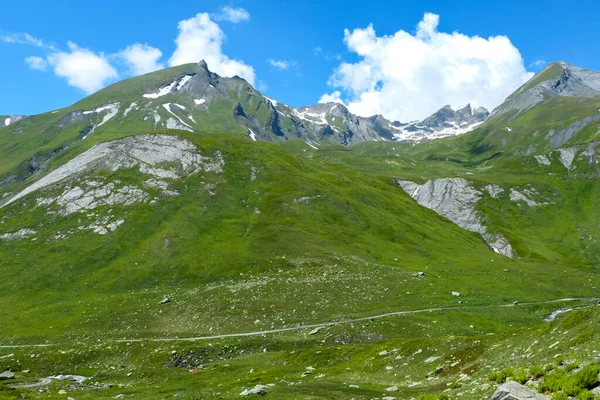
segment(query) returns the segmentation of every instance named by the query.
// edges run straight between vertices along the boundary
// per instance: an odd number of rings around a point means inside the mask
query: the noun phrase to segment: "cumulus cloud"
[[[506,36],[496,36],[485,38],[470,36],[455,32],[449,34],[437,31],[440,16],[426,12],[414,35],[401,30],[390,36],[377,36],[372,24],[363,29],[345,30],[344,41],[348,49],[360,56],[360,61],[353,63],[342,62],[335,70],[328,83],[336,91],[320,99],[331,101],[343,99],[351,111],[362,116],[381,114],[390,119],[404,121],[409,121],[426,117],[446,104],[457,105],[469,103],[491,109],[499,104],[513,91],[533,75],[525,69],[521,55]]]
[[[344,104],[344,103],[341,98],[341,92],[339,91],[334,91],[334,92],[330,94],[326,94],[322,95],[318,102],[321,103],[330,103],[332,102]]]
[[[107,81],[118,77],[117,71],[110,64],[103,53],[95,53],[88,49],[78,47],[75,43],[68,42],[69,52],[57,51],[48,55],[46,59],[39,57],[28,57],[26,60],[31,68],[38,69],[43,66],[48,66],[52,67],[55,74],[60,77],[66,79],[69,85],[76,87],[87,93],[91,93],[100,89],[104,86]]]
[[[118,56],[124,60],[128,66],[130,71],[130,74],[135,76],[155,71],[164,68],[164,65],[157,61],[162,57],[162,52],[158,49],[145,44],[136,43],[127,47],[126,49],[119,52]]]
[[[274,67],[279,69],[284,70],[288,69],[290,66],[290,62],[283,60],[278,60],[268,59],[269,64]]]
[[[234,8],[230,6],[226,6],[221,9],[220,13],[213,15],[214,19],[218,21],[222,20],[227,21],[234,23],[246,22],[250,20],[250,15],[248,11],[242,8]]]
[[[222,44],[226,37],[218,25],[212,21],[208,13],[199,13],[195,17],[185,20],[180,21],[178,25],[179,33],[175,41],[177,47],[169,61],[169,66],[174,66],[189,63],[195,63],[201,60],[205,60],[211,70],[222,76],[230,77],[237,75],[247,80],[249,83],[254,84],[255,76],[254,69],[241,61],[231,59],[222,53]]]
[[[30,56],[25,59],[25,61],[30,68],[35,70],[44,71],[47,69],[48,65],[47,61],[44,58],[36,56]]]

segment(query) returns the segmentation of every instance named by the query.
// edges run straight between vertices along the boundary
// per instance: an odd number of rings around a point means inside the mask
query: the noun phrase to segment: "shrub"
[[[521,384],[525,384],[529,379],[529,376],[525,369],[521,368],[514,374],[514,380],[519,383]]]
[[[581,392],[580,393],[577,397],[577,400],[594,400],[594,395],[591,391],[587,390],[585,390]]]
[[[577,396],[584,390],[593,388],[598,382],[598,375],[600,372],[600,367],[597,365],[586,365],[582,370],[571,376],[567,376],[565,370],[558,370],[551,374],[547,374],[538,386],[538,390],[542,393],[547,392],[552,392],[556,393],[562,390],[566,396]]]
[[[538,366],[533,366],[529,369],[529,373],[534,377],[532,378],[539,378],[543,377],[545,373],[544,369]]]
[[[561,390],[563,386],[564,382],[566,378],[566,373],[562,370],[557,370],[552,373],[546,374],[544,377],[543,381],[539,382],[538,389],[540,393],[549,392],[557,392]]]
[[[553,394],[552,399],[553,400],[569,400],[569,398],[567,394],[563,392],[557,392]]]
[[[556,358],[555,362],[556,366],[561,366],[563,365],[565,361],[564,357],[560,356]]]
[[[598,376],[600,372],[600,366],[596,365],[588,365],[584,367],[583,366],[582,370],[575,374],[572,378],[575,382],[576,385],[582,389],[590,389],[594,387],[598,382]]]

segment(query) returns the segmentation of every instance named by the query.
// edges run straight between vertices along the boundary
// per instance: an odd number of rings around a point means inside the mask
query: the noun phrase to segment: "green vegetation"
[[[598,121],[593,121],[562,144],[580,149],[569,168],[561,162],[562,153],[550,146],[548,136],[598,112],[598,99],[552,98],[509,121],[497,118],[462,136],[421,144],[373,142],[347,147],[332,145],[315,149],[298,139],[275,143],[251,142],[233,116],[234,102],[220,99],[196,115],[198,132],[160,131],[187,139],[206,157],[223,156],[223,171],[200,173],[169,181],[170,197],[146,184],[149,177],[135,168],[84,172],[0,209],[0,244],[0,371],[9,368],[17,374],[14,380],[0,383],[0,398],[65,398],[60,389],[77,399],[122,396],[151,399],[238,398],[241,391],[265,384],[269,398],[368,399],[388,396],[429,400],[489,398],[498,385],[512,379],[524,385],[530,381],[555,398],[589,399],[599,377],[598,358],[600,310],[596,305],[600,256],[600,190],[597,166],[585,155],[594,153]],[[7,198],[98,143],[154,130],[140,109],[131,111],[131,124],[112,120],[81,141],[82,122],[58,130],[57,123],[74,110],[89,110],[118,98],[124,104],[137,100],[142,93],[191,71],[188,64],[109,87],[67,109],[23,120],[0,132],[0,190]],[[464,177],[481,195],[475,210],[489,231],[506,236],[517,254],[514,260],[494,253],[478,234],[461,229],[433,211],[420,206],[394,182],[398,179],[420,182],[448,177]],[[144,188],[152,201],[98,207],[92,212],[65,214],[40,202],[91,180]],[[239,81],[239,103],[265,125],[272,112],[248,85]],[[101,236],[85,228],[107,213],[125,221],[114,231]],[[59,374],[76,374],[90,378],[80,385],[64,380],[38,381]],[[14,239],[10,235],[25,228],[36,232],[32,236]],[[535,205],[514,198],[514,191],[527,194]],[[495,196],[487,188],[491,185],[502,190]],[[543,164],[535,156],[547,157]]]

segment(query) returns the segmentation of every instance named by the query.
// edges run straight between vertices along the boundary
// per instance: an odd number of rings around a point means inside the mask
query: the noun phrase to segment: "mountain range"
[[[299,138],[315,145],[336,143],[348,145],[371,140],[420,140],[448,136],[466,132],[483,122],[489,113],[483,108],[471,109],[470,105],[455,109],[447,105],[426,119],[409,123],[392,122],[379,115],[366,118],[354,115],[342,104],[330,103],[294,108],[262,95],[246,81],[239,77],[223,78],[209,71],[207,64],[203,61],[195,65],[189,64],[126,80],[110,86],[64,110],[53,111],[63,117],[54,123],[60,130],[82,125],[80,132],[82,137],[118,126],[129,125],[128,120],[136,120],[136,129],[176,129],[200,132],[224,129],[258,140],[266,141],[295,139]],[[4,127],[10,126],[14,130],[23,129],[29,122],[21,116],[3,117]],[[54,129],[51,122],[46,129]]]

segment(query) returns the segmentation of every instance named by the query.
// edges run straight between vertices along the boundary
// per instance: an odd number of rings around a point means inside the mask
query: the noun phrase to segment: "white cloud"
[[[256,87],[258,91],[262,92],[266,92],[268,90],[268,86],[265,81],[259,80]]]
[[[392,120],[409,121],[426,117],[446,104],[456,105],[469,103],[491,109],[499,104],[513,91],[533,75],[525,69],[521,55],[506,36],[496,36],[485,39],[477,36],[469,36],[455,32],[450,34],[436,31],[440,16],[426,12],[414,35],[401,30],[390,36],[377,36],[371,24],[364,29],[345,30],[345,43],[350,50],[362,58],[356,63],[340,63],[328,82],[339,94],[324,95],[321,99],[333,100],[343,98],[351,111],[362,116],[381,114]]]
[[[290,62],[283,60],[278,60],[268,59],[269,64],[274,67],[279,69],[284,70],[288,69],[290,66]]]
[[[545,66],[546,64],[546,62],[545,61],[540,59],[533,62],[528,65],[528,68],[532,68],[539,69]]]
[[[68,42],[69,52],[59,51],[50,54],[45,61],[52,67],[56,75],[66,79],[69,85],[76,87],[87,93],[91,93],[100,89],[104,86],[107,81],[118,77],[117,71],[111,66],[103,53],[95,53],[90,50],[78,47],[75,43]],[[36,60],[33,64],[29,63],[30,67],[34,67],[39,60]]]
[[[330,103],[332,102],[339,103],[343,104],[344,103],[341,98],[341,92],[339,91],[334,91],[334,92],[330,94],[326,94],[322,95],[318,102],[321,103]]]
[[[164,68],[164,65],[157,61],[162,57],[162,52],[158,49],[145,44],[136,43],[127,47],[126,49],[118,53],[118,56],[124,60],[129,65],[130,74],[135,76],[155,71]]]
[[[209,14],[205,13],[199,13],[195,17],[185,20],[180,21],[178,25],[179,34],[175,41],[177,47],[169,61],[169,66],[174,66],[189,63],[196,63],[202,60],[205,60],[210,70],[215,72],[222,76],[230,77],[237,75],[247,80],[250,84],[254,85],[255,73],[252,67],[247,65],[241,61],[231,59],[222,53],[222,44],[225,39],[225,35],[216,23],[211,20]]]
[[[35,37],[27,33],[0,33],[0,41],[7,43],[22,44],[32,45],[37,47],[55,50],[55,47],[51,45],[46,43],[41,39]]]
[[[248,11],[242,8],[234,8],[230,6],[226,6],[222,8],[220,13],[213,15],[214,19],[218,21],[222,20],[227,21],[234,23],[245,22],[250,20],[250,15]]]
[[[47,69],[48,65],[47,61],[44,58],[36,56],[30,56],[25,59],[25,61],[31,69],[42,71],[44,71]]]

